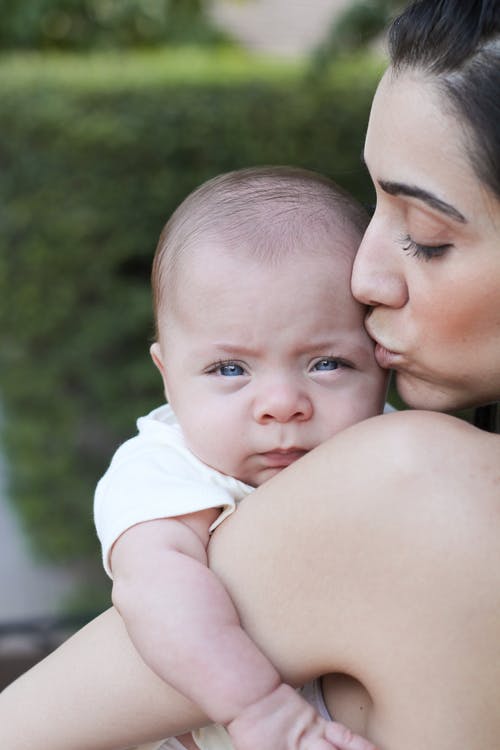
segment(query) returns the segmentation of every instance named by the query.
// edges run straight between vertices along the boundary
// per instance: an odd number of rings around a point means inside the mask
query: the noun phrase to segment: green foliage
[[[22,3],[15,0],[0,0],[0,49],[67,49],[117,48],[185,43],[214,44],[227,40],[226,36],[215,28],[205,14],[206,3],[202,0],[28,0]]]
[[[198,184],[217,173],[250,165],[276,163],[301,165],[332,176],[364,200],[370,200],[371,190],[359,158],[370,101],[378,72],[375,66],[360,62],[337,70],[338,75],[317,87],[305,86],[299,74],[231,58],[194,65],[203,75],[182,71],[175,55],[156,54],[124,59],[116,56],[4,59],[0,66],[0,201],[2,208],[0,259],[0,392],[5,413],[3,436],[11,468],[11,491],[40,550],[52,557],[99,557],[91,519],[93,488],[119,442],[135,432],[135,418],[162,401],[161,382],[149,360],[148,347],[152,331],[149,285],[150,266],[160,228],[176,205]]]
[[[333,62],[343,55],[350,54],[365,48],[385,32],[391,19],[404,4],[404,0],[355,0],[335,19],[324,39],[311,56],[311,76],[319,76],[324,74],[329,68]]]

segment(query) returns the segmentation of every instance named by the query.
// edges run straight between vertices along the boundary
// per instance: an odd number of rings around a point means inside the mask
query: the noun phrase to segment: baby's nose
[[[292,420],[305,421],[311,418],[313,410],[312,401],[302,388],[291,382],[282,379],[267,386],[258,396],[255,403],[255,419],[262,424],[273,420],[284,424]]]

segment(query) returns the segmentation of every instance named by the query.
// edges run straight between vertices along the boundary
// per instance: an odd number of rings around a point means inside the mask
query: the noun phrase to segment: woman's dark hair
[[[416,0],[394,21],[389,31],[389,49],[393,70],[417,69],[435,78],[454,114],[460,118],[469,137],[469,147],[471,162],[478,178],[500,199],[500,0]]]
[[[395,20],[389,30],[389,50],[393,69],[396,73],[408,69],[415,69],[434,77],[453,113],[461,119],[469,138],[469,151],[471,162],[477,177],[500,199],[500,0],[416,0]],[[499,413],[496,403],[476,409],[475,422],[480,428],[494,432],[499,429]]]

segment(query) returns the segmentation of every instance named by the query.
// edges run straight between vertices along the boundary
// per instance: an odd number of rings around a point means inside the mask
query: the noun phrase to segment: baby
[[[212,179],[193,192],[176,210],[161,233],[154,261],[152,279],[157,332],[150,354],[163,379],[167,403],[138,421],[139,434],[120,447],[96,490],[95,519],[107,572],[113,579],[113,600],[140,655],[160,677],[202,708],[213,724],[188,735],[166,740],[158,747],[253,750],[369,750],[374,746],[329,719],[317,681],[298,691],[283,683],[276,669],[244,631],[228,593],[206,563],[210,534],[250,492],[340,430],[382,411],[387,378],[374,359],[372,342],[362,326],[366,310],[350,296],[350,277],[353,260],[368,219],[361,206],[329,180],[312,172],[282,166],[240,170]]]

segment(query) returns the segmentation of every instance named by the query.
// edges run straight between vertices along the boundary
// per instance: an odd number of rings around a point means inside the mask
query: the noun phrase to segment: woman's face
[[[407,73],[394,77],[389,70],[382,80],[374,100],[365,143],[365,160],[376,190],[377,207],[358,252],[353,272],[352,286],[355,297],[372,307],[366,319],[367,330],[377,343],[376,355],[380,365],[396,370],[398,391],[410,406],[445,411],[500,399],[500,202],[475,175],[470,160],[467,133],[446,105],[446,100],[431,80],[415,73]]]

